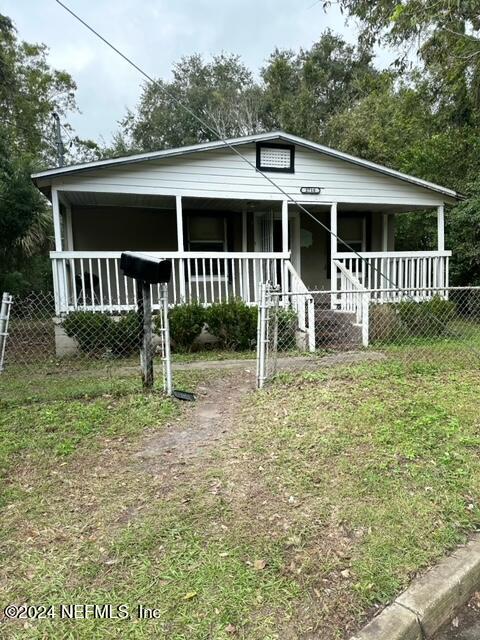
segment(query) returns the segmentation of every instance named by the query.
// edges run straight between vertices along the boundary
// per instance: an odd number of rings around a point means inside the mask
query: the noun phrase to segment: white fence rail
[[[287,290],[289,285],[285,264],[289,259],[289,253],[266,253],[254,252],[244,253],[222,252],[143,252],[149,255],[172,261],[172,279],[169,287],[170,293],[169,301],[171,305],[196,301],[204,305],[240,297],[248,304],[256,304],[259,283],[268,281]],[[135,281],[125,277],[120,268],[120,252],[67,251],[51,253],[56,309],[57,315],[77,310],[120,312],[135,308],[138,294]],[[152,290],[153,307],[160,308],[160,286],[153,285]]]
[[[451,255],[451,251],[429,251],[407,252],[396,251],[392,252],[368,252],[357,255],[345,252],[335,254],[332,262],[334,267],[333,280],[336,284],[339,291],[344,290],[343,281],[344,275],[340,267],[343,266],[364,288],[372,291],[371,298],[379,302],[389,302],[402,299],[404,289],[409,291],[409,296],[424,300],[428,295],[428,289],[448,289],[449,283],[449,259]]]

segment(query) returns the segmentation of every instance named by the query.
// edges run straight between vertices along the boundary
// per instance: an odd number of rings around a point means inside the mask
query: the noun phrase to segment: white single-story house
[[[121,251],[135,250],[172,260],[174,270],[169,295],[172,305],[195,300],[205,304],[238,296],[251,305],[257,301],[259,283],[268,279],[281,285],[284,291],[330,290],[340,292],[332,295],[332,308],[346,309],[341,290],[368,289],[380,300],[396,299],[396,287],[407,288],[419,298],[429,295],[428,289],[448,287],[449,252],[444,249],[444,206],[456,203],[460,197],[457,192],[283,132],[273,132],[178,148],[45,170],[32,175],[35,184],[52,202],[55,234],[55,251],[51,251],[57,316],[79,309],[116,313],[135,307],[136,284],[124,278],[118,267]],[[404,212],[435,209],[438,217],[437,251],[395,251],[395,219]],[[363,259],[338,242],[335,235],[347,242]],[[322,225],[301,209],[306,208]]]

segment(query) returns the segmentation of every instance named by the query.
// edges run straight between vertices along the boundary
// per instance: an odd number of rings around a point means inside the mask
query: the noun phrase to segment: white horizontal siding
[[[285,196],[239,156],[228,150],[208,151],[162,160],[147,161],[131,165],[100,169],[79,175],[54,179],[54,186],[60,189],[76,191],[122,192],[142,194],[174,195],[250,199],[280,200]],[[325,202],[374,203],[424,205],[435,205],[449,199],[429,190],[357,165],[297,146],[295,157],[295,174],[269,173],[270,178],[294,198],[303,202]],[[301,186],[320,186],[322,191],[319,196],[305,196],[300,193]],[[241,147],[241,151],[255,166],[255,145]]]

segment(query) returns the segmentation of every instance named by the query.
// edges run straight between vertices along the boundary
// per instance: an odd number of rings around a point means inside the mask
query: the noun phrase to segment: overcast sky
[[[245,64],[254,71],[258,71],[275,47],[297,49],[310,47],[328,26],[354,43],[357,31],[354,23],[347,24],[336,7],[323,11],[323,1],[305,0],[64,0],[64,2],[153,76],[169,79],[172,64],[183,56],[198,52],[207,57],[222,51],[240,54]],[[49,61],[54,67],[69,71],[78,85],[77,98],[80,113],[71,116],[70,121],[80,136],[109,141],[127,107],[133,107],[139,98],[142,79],[122,59],[97,39],[53,0],[0,0],[0,12],[12,18],[22,39],[33,42],[43,42],[50,48]],[[384,63],[389,57],[380,53],[379,63]]]

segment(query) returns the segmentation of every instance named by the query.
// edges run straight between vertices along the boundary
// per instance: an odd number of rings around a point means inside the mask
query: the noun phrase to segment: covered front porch
[[[444,247],[444,206],[437,206],[437,251],[395,251],[395,218],[408,210],[405,206],[322,203],[305,205],[313,217],[287,200],[271,200],[144,195],[129,193],[95,192],[85,190],[69,191],[59,188],[52,190],[55,236],[55,250],[51,254],[57,316],[77,310],[119,313],[135,308],[137,301],[136,283],[124,277],[119,267],[121,251],[136,250],[172,261],[173,273],[170,288],[170,305],[197,302],[204,305],[239,297],[250,305],[258,303],[259,283],[268,281],[281,287],[282,292],[305,293],[316,289],[332,291],[332,308],[342,310],[351,303],[343,292],[368,290],[373,298],[381,302],[398,300],[406,294],[423,299],[448,286],[448,262],[450,254]],[[154,286],[152,293],[154,304],[158,305],[159,293]],[[345,241],[358,254],[348,250],[337,237]]]
[[[55,250],[51,254],[57,316],[75,310],[104,311],[116,313],[135,308],[137,297],[136,283],[124,277],[119,266],[121,252],[128,250],[141,251],[172,262],[172,277],[169,296],[171,305],[195,302],[206,305],[239,297],[249,305],[257,303],[259,283],[269,281],[287,290],[301,286],[293,264],[299,264],[298,241],[298,214],[289,209],[287,201],[242,200],[223,198],[183,198],[179,196],[143,196],[121,193],[68,192],[59,190],[52,193],[55,224]],[[158,305],[158,292],[154,286],[152,292],[154,304]]]

